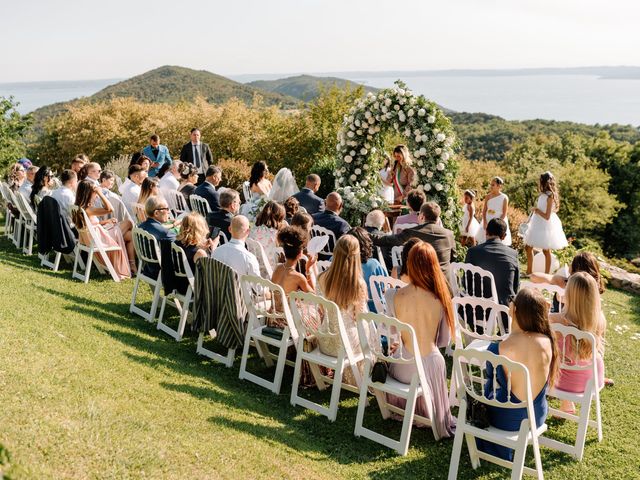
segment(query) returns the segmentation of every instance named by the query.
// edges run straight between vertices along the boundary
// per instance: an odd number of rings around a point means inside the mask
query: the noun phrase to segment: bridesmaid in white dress
[[[501,218],[507,225],[507,233],[502,243],[508,246],[512,245],[512,238],[509,226],[507,214],[509,200],[507,195],[501,191],[505,181],[500,177],[494,177],[491,182],[490,187],[490,193],[486,196],[482,214],[482,228],[478,233],[477,237],[478,243],[483,243],[486,239],[486,228],[489,221],[495,218]]]
[[[390,204],[393,204],[394,200],[394,194],[392,174],[391,167],[391,160],[389,156],[385,154],[385,162],[382,169],[379,171],[379,175],[382,185],[380,188],[379,193],[382,198]]]
[[[463,211],[463,217],[460,230],[460,241],[462,245],[473,246],[476,244],[476,237],[480,228],[480,224],[475,217],[475,211],[474,200],[476,195],[473,190],[465,190],[464,194]]]
[[[550,273],[551,261],[551,250],[564,249],[568,244],[560,219],[556,213],[559,208],[559,197],[555,178],[551,172],[547,171],[540,176],[538,188],[540,193],[537,202],[537,206],[532,208],[532,214],[524,240],[527,257],[527,275],[532,274],[533,256],[533,248],[541,248],[545,257],[545,273]]]

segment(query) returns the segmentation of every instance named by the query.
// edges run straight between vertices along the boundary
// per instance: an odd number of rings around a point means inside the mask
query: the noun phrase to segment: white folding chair
[[[559,286],[547,283],[536,283],[529,281],[521,281],[520,284],[520,288],[529,288],[537,290],[545,297],[551,306],[553,306],[553,297],[556,296],[561,310],[564,303],[564,295],[565,289]]]
[[[12,211],[9,206],[12,202],[11,200],[10,189],[8,185],[4,182],[0,182],[0,191],[5,208],[5,226],[4,233],[6,237],[12,238],[12,233],[14,229],[14,224],[15,218]]]
[[[456,480],[462,448],[463,437],[466,441],[473,469],[477,469],[481,459],[512,469],[511,479],[521,479],[524,472],[543,480],[543,473],[539,445],[539,438],[547,429],[546,423],[536,426],[529,371],[524,365],[488,351],[471,350],[455,350],[453,360],[453,366],[458,384],[458,395],[461,399],[449,469],[448,480]],[[467,422],[466,416],[468,405],[467,396],[488,406],[506,409],[526,409],[527,415],[522,421],[518,431],[506,431],[491,426],[485,429],[477,427]],[[507,393],[506,401],[502,402],[495,399],[498,386],[495,373],[500,365],[503,368],[507,377],[507,384],[501,387],[509,389],[514,375],[524,378],[527,393],[521,401],[513,403],[511,392]],[[477,437],[515,450],[513,461],[509,461],[478,450],[475,441]],[[481,384],[470,379],[475,375],[471,370],[479,368],[474,365],[485,365],[491,363],[494,373],[493,384],[493,399],[484,396],[485,370],[480,368]],[[528,444],[531,444],[535,460],[535,469],[523,466]]]
[[[187,202],[182,193],[176,190],[165,190],[164,195],[169,207],[173,212],[176,217],[186,212],[190,212]]]
[[[130,312],[138,315],[150,322],[154,321],[158,304],[160,300],[162,284],[160,269],[161,263],[159,246],[155,237],[149,233],[137,227],[134,227],[132,234],[136,255],[139,260],[136,278],[134,285],[130,307]],[[153,294],[151,306],[149,311],[144,310],[136,305],[136,299],[139,287],[141,282],[148,284],[152,289]],[[144,266],[154,266],[158,269],[158,273],[156,277],[146,275],[143,271]]]
[[[401,288],[407,285],[406,283],[401,280],[393,278],[394,277],[373,275],[369,279],[369,285],[373,302],[378,313],[386,313],[386,305],[384,299],[384,295],[387,289],[394,288]]]
[[[36,216],[28,201],[21,192],[15,192],[14,195],[22,220],[22,232],[21,245],[23,253],[31,256],[33,248],[34,238],[36,236],[37,222]]]
[[[327,243],[319,253],[321,255],[328,256],[332,256],[336,241],[335,234],[330,230],[320,226],[314,225],[311,229],[310,235],[312,238],[318,236],[322,235],[326,235],[330,238]]]
[[[95,226],[91,224],[89,218],[84,209],[74,206],[74,210],[79,209],[83,217],[84,227],[77,230],[81,233],[86,232],[89,238],[89,246],[80,242],[76,245],[73,272],[71,276],[88,284],[95,252],[99,255],[100,260],[95,262],[96,267],[100,273],[104,273],[105,268],[115,282],[119,282],[120,278],[108,257],[107,252],[114,251],[121,251],[120,246],[115,246],[107,247],[103,245],[95,230]],[[81,259],[82,252],[86,253],[87,257],[86,262]],[[84,262],[84,272],[81,271]]]
[[[351,346],[339,308],[336,304],[315,294],[303,292],[292,292],[289,297],[290,306],[296,329],[298,333],[297,355],[290,400],[293,406],[299,405],[317,412],[325,416],[332,422],[336,419],[341,388],[358,394],[361,381],[361,375],[356,364],[363,359],[362,353],[356,355]],[[330,402],[328,408],[304,398],[298,395],[302,364],[303,359],[308,362],[319,389],[324,390],[327,383],[333,383]],[[319,344],[324,340],[339,340],[340,346],[337,356],[322,354],[319,345],[309,352],[305,352],[304,344],[305,338],[316,338]],[[357,387],[346,384],[342,382],[344,370],[351,367]],[[319,365],[335,370],[333,379],[320,374]],[[334,325],[338,325],[337,332]]]
[[[298,338],[297,331],[293,322],[285,293],[280,286],[262,278],[249,275],[241,275],[240,280],[244,300],[248,313],[248,321],[239,374],[239,378],[248,380],[270,390],[279,395],[281,386],[285,365],[295,366],[295,362],[286,360],[287,351],[289,347],[296,345]],[[264,360],[267,367],[273,366],[273,360],[277,360],[274,378],[270,381],[247,371],[247,362],[250,345],[253,345]],[[286,325],[282,328],[282,337],[278,339],[263,333],[263,328],[270,323],[278,323]],[[269,346],[275,347],[277,353],[271,353]]]
[[[160,312],[158,319],[157,328],[168,334],[177,341],[180,341],[183,335],[190,307],[193,300],[194,289],[194,277],[183,249],[174,243],[171,243],[171,256],[173,267],[175,277],[187,280],[187,288],[185,294],[181,293],[176,289],[169,293],[165,292],[162,302]],[[168,300],[172,301],[176,308],[179,314],[179,322],[176,330],[164,323],[164,312]]]
[[[376,256],[379,262],[387,275],[389,275],[389,274],[384,258],[384,256],[380,247],[375,247],[376,249]]]
[[[567,413],[555,408],[549,408],[549,413],[557,417],[576,422],[578,426],[575,442],[572,446],[545,436],[540,438],[540,444],[552,449],[558,450],[569,454],[579,461],[582,460],[588,427],[596,428],[598,441],[602,442],[602,430],[601,409],[599,393],[602,388],[598,383],[597,349],[595,336],[589,332],[584,332],[574,327],[556,324],[552,324],[551,329],[563,339],[558,338],[560,368],[561,372],[591,371],[591,376],[586,385],[583,393],[567,392],[554,387],[548,391],[548,396],[572,402],[580,406],[578,415]],[[590,345],[591,355],[591,361],[575,362],[576,352],[582,342],[586,342]],[[590,420],[590,411],[592,402],[595,402],[595,412],[596,420]]]
[[[317,271],[317,275],[319,275],[327,270],[331,265],[331,261],[327,260],[318,260],[316,263]]]
[[[267,280],[271,279],[273,274],[273,270],[270,262],[262,245],[258,242],[250,238],[245,239],[246,246],[248,251],[256,256],[257,259],[260,266],[260,271],[265,273]],[[226,235],[225,240],[223,243],[223,232],[220,232],[220,244],[226,243]]]
[[[497,291],[493,274],[486,270],[468,263],[459,263],[455,262],[450,264],[450,284],[453,290],[454,296],[469,296],[481,298],[489,298],[498,303]],[[485,288],[485,280],[489,282],[489,287]]]
[[[395,223],[393,229],[395,234],[397,234],[406,229],[417,227],[419,225],[416,223],[401,223],[399,224]]]
[[[507,337],[511,330],[511,324],[512,320],[509,314],[509,308],[488,299],[473,297],[454,297],[452,302],[454,314],[456,319],[455,350],[464,349],[474,349],[484,351],[488,348],[491,342],[503,340]],[[449,401],[451,405],[458,405],[456,376],[452,375],[450,387]],[[472,378],[479,381],[478,377]]]
[[[10,238],[16,248],[20,249],[22,244],[22,235],[24,224],[24,217],[20,214],[17,216],[12,216],[13,220]],[[18,203],[16,199],[16,194],[20,194],[18,192],[14,193],[8,186],[5,192],[9,199],[9,201],[18,211],[20,213],[20,209]]]
[[[250,186],[249,181],[245,181],[242,185],[242,190],[244,199],[244,203],[246,203],[250,202],[251,198]]]
[[[147,218],[144,206],[142,204],[138,203],[133,203],[132,205],[135,215],[136,224],[139,224],[145,221]]]
[[[398,270],[401,266],[402,265],[402,261],[401,259],[404,246],[395,246],[391,248],[392,266]]]
[[[109,217],[117,219],[118,223],[120,223],[125,220],[131,221],[132,225],[136,224],[130,214],[128,210],[122,201],[120,196],[112,192],[107,198],[111,204],[114,210],[109,216]]]
[[[206,218],[208,214],[211,210],[208,202],[205,198],[191,193],[190,198],[190,202],[193,210],[199,213]]]
[[[434,418],[432,407],[431,395],[414,330],[411,326],[391,317],[374,313],[360,313],[357,319],[358,333],[364,356],[365,362],[354,432],[356,437],[362,436],[395,450],[401,455],[406,455],[414,421],[433,428],[434,439],[438,440],[439,436],[430,419]],[[368,391],[374,391],[382,417],[387,420],[393,412],[403,416],[402,428],[399,441],[364,427],[363,423]],[[389,365],[413,365],[415,370],[410,383],[406,384],[393,379],[389,374],[384,383],[371,380],[371,370],[375,361],[385,361]],[[405,410],[387,402],[387,393],[406,399]],[[414,414],[416,403],[422,398],[425,402],[429,418]],[[383,350],[382,341],[383,336],[387,338],[387,345],[398,343],[397,349],[393,353]],[[403,331],[407,340],[406,344],[401,340]]]

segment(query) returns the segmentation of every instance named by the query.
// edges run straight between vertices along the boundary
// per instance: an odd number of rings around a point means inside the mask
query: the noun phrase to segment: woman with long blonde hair
[[[219,235],[212,239],[208,237],[209,229],[206,221],[203,216],[196,212],[191,212],[182,219],[180,230],[175,243],[182,248],[185,253],[188,262],[195,275],[195,262],[199,259],[205,257],[216,248],[219,242]]]
[[[388,314],[413,327],[420,352],[413,352],[413,347],[404,331],[401,338],[405,350],[414,355],[419,353],[431,394],[430,400],[434,418],[430,418],[438,438],[450,437],[454,432],[455,420],[451,414],[448,397],[446,364],[439,348],[447,345],[455,330],[453,308],[449,291],[445,277],[441,270],[435,250],[428,242],[419,241],[412,246],[407,260],[407,273],[409,284],[399,290],[390,289],[385,292]],[[392,364],[388,373],[395,379],[404,383],[409,383],[416,372],[414,364]],[[428,417],[428,408],[422,396],[415,407],[416,414]],[[406,400],[392,395],[388,395],[388,402],[402,408],[406,405]],[[392,339],[391,344],[392,351],[398,346]]]
[[[356,324],[356,318],[358,314],[366,311],[367,291],[362,275],[362,269],[360,259],[360,248],[358,240],[350,235],[344,235],[336,242],[330,267],[319,276],[317,289],[321,295],[333,302],[339,307],[349,341],[354,354],[359,355],[361,351]],[[327,355],[336,356],[342,346],[340,336],[330,338],[322,337],[318,339],[320,351]],[[344,372],[344,382],[355,385],[355,379],[350,369]],[[337,319],[329,317],[329,331],[334,332],[339,332]],[[362,362],[357,367],[362,371],[363,367]]]
[[[598,284],[590,274],[583,272],[578,272],[570,275],[565,290],[563,312],[551,314],[549,318],[550,322],[574,327],[584,332],[592,333],[596,340],[598,386],[602,387],[604,383],[604,338],[606,323],[601,311],[601,304]],[[591,343],[583,341],[578,342],[571,336],[563,338],[559,335],[556,339],[558,343],[558,348],[564,357],[566,363],[581,365],[589,364],[592,359]],[[592,377],[592,370],[561,370],[556,387],[561,390],[577,393],[583,393],[587,383]],[[564,400],[561,404],[561,410],[571,413],[575,411],[574,403]]]

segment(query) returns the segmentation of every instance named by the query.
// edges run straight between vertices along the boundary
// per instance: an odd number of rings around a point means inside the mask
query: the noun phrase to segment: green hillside
[[[56,103],[39,108],[33,112],[34,122],[34,131],[39,132],[47,119],[64,111],[68,106],[84,102],[97,102],[113,98],[130,97],[146,103],[176,103],[182,101],[192,102],[196,97],[202,97],[211,103],[223,103],[232,98],[236,98],[248,104],[252,103],[255,95],[260,95],[266,105],[277,105],[285,109],[296,108],[299,103],[299,99],[274,92],[260,90],[252,86],[243,84],[204,70],[196,70],[175,66],[164,66],[109,86],[89,97]]]
[[[320,96],[321,90],[333,87],[344,89],[348,87],[353,88],[357,88],[361,85],[347,80],[335,77],[317,77],[309,75],[301,75],[269,81],[254,81],[246,84],[258,89],[296,98],[305,101],[311,101]],[[376,93],[379,89],[372,87],[362,85],[365,92],[369,92]]]

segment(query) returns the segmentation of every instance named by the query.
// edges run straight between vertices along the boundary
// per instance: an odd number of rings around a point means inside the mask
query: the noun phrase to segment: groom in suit
[[[172,160],[168,149],[165,145],[161,145],[159,136],[155,134],[150,136],[150,144],[143,149],[143,154],[149,158],[152,162],[148,173],[148,177],[156,177],[164,164],[171,164]]]
[[[198,185],[204,181],[206,171],[213,162],[212,154],[208,144],[200,142],[201,133],[198,128],[193,128],[190,133],[191,141],[183,145],[180,156],[180,161],[193,164],[196,168],[198,172]]]
[[[325,209],[325,201],[316,195],[317,192],[321,184],[321,180],[319,176],[315,174],[307,175],[305,187],[299,192],[292,196],[297,199],[302,207],[306,209],[308,214],[312,215],[319,212],[323,212]]]

